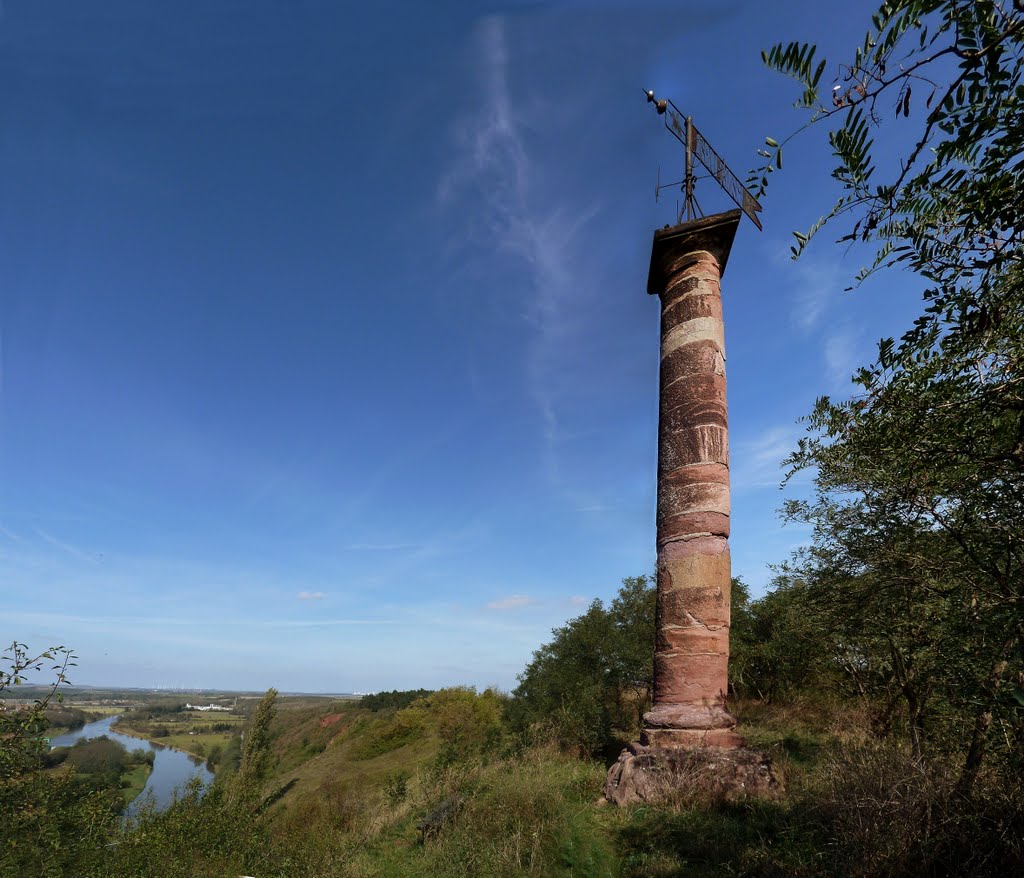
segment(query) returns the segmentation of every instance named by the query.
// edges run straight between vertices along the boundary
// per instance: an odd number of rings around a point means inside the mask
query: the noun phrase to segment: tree
[[[834,636],[834,626],[821,624],[820,614],[809,612],[807,593],[801,580],[782,575],[776,577],[767,595],[751,601],[747,585],[738,576],[732,579],[729,680],[731,691],[742,696],[750,696],[769,702],[811,692],[820,693],[841,691],[846,682],[841,653]]]
[[[788,461],[791,473],[805,468],[815,473],[815,495],[809,502],[790,502],[785,514],[814,525],[814,545],[797,566],[798,574],[837,603],[869,614],[889,646],[891,682],[904,694],[915,748],[923,746],[927,717],[946,710],[963,743],[959,791],[970,793],[986,753],[999,748],[1002,767],[1020,768],[1024,690],[1024,286],[1021,245],[1024,234],[1024,4],[975,0],[898,0],[883,4],[849,62],[837,66],[838,81],[827,104],[818,91],[827,63],[810,44],[777,45],[763,55],[769,66],[797,79],[803,90],[797,104],[810,112],[809,128],[824,127],[837,162],[832,175],[843,192],[831,210],[797,239],[794,256],[799,256],[817,231],[841,223],[840,243],[876,245],[870,263],[856,278],[858,283],[883,268],[909,267],[927,282],[921,315],[900,339],[881,340],[876,361],[856,374],[857,396],[844,402],[821,398],[808,420],[809,434]],[[872,138],[882,124],[912,127],[906,150],[888,165]],[[751,180],[762,191],[781,162],[781,145],[769,138],[765,164]]]
[[[65,647],[54,647],[35,655],[23,644],[16,642],[0,656],[0,696],[10,697],[13,688],[24,684],[30,674],[47,669],[53,673],[53,681],[33,703],[23,707],[7,705],[0,712],[0,827],[0,875],[41,876],[88,873],[102,856],[104,844],[116,818],[104,793],[83,788],[67,772],[47,773],[45,760],[46,744],[41,740],[46,728],[45,711],[48,704],[60,698],[59,688],[67,682],[68,669],[74,666],[74,654]]]
[[[608,611],[613,629],[613,644],[608,657],[611,668],[610,680],[615,689],[617,707],[621,716],[627,712],[629,703],[633,705],[636,727],[640,725],[643,714],[650,708],[653,686],[653,658],[655,638],[655,592],[652,580],[645,576],[625,578]]]
[[[72,765],[79,774],[90,775],[94,777],[97,783],[109,787],[117,787],[121,775],[127,765],[128,752],[125,747],[104,735],[99,738],[79,741],[72,747],[65,760],[67,764]]]
[[[599,599],[592,602],[585,613],[552,632],[554,638],[534,652],[533,658],[521,674],[507,713],[513,726],[522,732],[537,724],[548,726],[563,746],[583,753],[594,754],[615,742],[614,730],[634,731],[649,701],[653,672],[655,592],[651,580],[643,576],[624,579],[618,594],[607,610]]]
[[[271,725],[276,714],[275,702],[278,694],[277,690],[270,688],[260,700],[244,733],[241,749],[241,759],[237,772],[232,780],[231,800],[235,803],[251,809],[258,808],[263,787],[270,774],[274,757],[272,746]]]
[[[821,77],[830,64],[825,58],[816,62],[816,46],[804,43],[779,44],[762,54],[770,67],[795,78],[804,90],[796,105],[811,112],[810,125],[825,125],[837,165],[831,174],[843,191],[833,208],[805,233],[796,233],[798,256],[816,232],[842,218],[850,221],[839,241],[878,243],[872,267],[905,265],[923,274],[934,285],[924,296],[930,306],[905,342],[912,347],[928,342],[943,325],[966,327],[999,318],[985,300],[996,290],[1007,267],[1020,263],[1022,224],[1020,195],[1024,171],[1018,159],[1024,146],[1024,99],[1020,92],[1024,38],[1024,4],[983,0],[895,0],[882,4],[854,58],[836,66],[837,80],[827,104],[820,95]],[[871,133],[893,111],[894,118],[918,122],[906,152],[880,168]],[[761,191],[767,186],[768,170],[780,168],[781,146],[769,138],[766,163],[750,179]]]

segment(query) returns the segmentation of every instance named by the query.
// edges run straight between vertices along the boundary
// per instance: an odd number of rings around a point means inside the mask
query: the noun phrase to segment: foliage
[[[121,813],[130,801],[141,792],[148,778],[155,760],[153,751],[134,750],[130,752],[121,744],[105,736],[91,739],[79,739],[72,747],[59,747],[43,755],[42,768],[52,768],[61,764],[71,772],[69,776],[74,784],[81,788],[83,792],[93,791],[103,796],[112,813]]]
[[[397,772],[387,775],[384,789],[386,801],[393,806],[399,805],[407,799],[409,787],[409,777],[407,773],[403,772]]]
[[[849,874],[900,876],[944,875],[999,876],[1016,873],[1024,859],[1024,790],[1019,777],[1006,779],[983,776],[970,799],[959,794],[957,768],[942,759],[921,760],[898,741],[867,739],[828,751],[821,763],[813,785],[801,791],[799,807],[827,841],[831,869]]]
[[[226,779],[236,774],[241,762],[242,740],[240,735],[232,735],[224,746],[222,752],[217,761],[218,768],[217,777]]]
[[[91,717],[86,711],[63,704],[51,704],[46,705],[45,714],[45,719],[48,727],[51,731],[55,728],[74,730],[80,728],[95,717]]]
[[[206,792],[196,781],[166,811],[158,812],[152,802],[144,805],[120,831],[115,844],[108,849],[99,869],[92,873],[100,878],[148,878],[157,874],[163,878],[191,878],[195,875],[220,875],[263,874],[262,868],[268,865],[268,838],[266,824],[219,785]]]
[[[554,639],[540,648],[522,674],[508,711],[511,724],[522,736],[532,725],[536,734],[548,734],[569,750],[593,754],[616,744],[615,728],[628,737],[638,732],[650,701],[655,614],[653,581],[645,577],[628,578],[607,610],[596,600],[586,613],[553,632]],[[824,633],[787,595],[775,591],[757,601],[750,601],[748,588],[740,578],[732,578],[731,679],[735,692],[771,699],[804,691],[810,687],[828,687],[836,674],[820,635]]]
[[[131,714],[140,718],[160,718],[177,715],[185,711],[185,703],[177,700],[163,700],[146,704],[134,709]]]
[[[460,687],[441,691],[391,715],[416,714],[427,742],[412,762],[391,753],[381,754],[376,775],[323,775],[301,795],[287,792],[297,776],[261,756],[289,733],[297,747],[305,729],[322,726],[324,706],[282,710],[286,722],[273,721],[274,693],[268,693],[252,715],[243,746],[246,777],[257,765],[263,788],[285,793],[276,800],[235,794],[235,779],[220,779],[206,795],[197,783],[164,812],[149,803],[123,826],[98,811],[91,838],[68,815],[81,814],[84,788],[72,784],[50,787],[47,833],[31,835],[33,859],[1,860],[0,875],[88,875],[94,878],[190,878],[195,875],[356,876],[680,876],[721,873],[772,876],[835,874],[900,875],[1010,875],[1021,856],[1022,800],[1019,779],[1004,787],[997,776],[983,772],[970,799],[957,795],[950,765],[916,760],[900,742],[876,740],[848,704],[790,704],[782,692],[773,704],[737,700],[746,736],[770,753],[787,775],[791,795],[784,801],[735,803],[689,799],[668,808],[612,809],[596,805],[606,768],[599,762],[571,757],[550,746],[536,745],[510,752],[501,746],[503,695]],[[421,842],[415,826],[449,800],[459,803],[437,831]],[[348,726],[355,743],[376,734],[384,716]],[[798,584],[779,582],[776,600],[797,604],[803,597]],[[460,759],[436,759],[441,738],[459,743]],[[766,599],[747,601],[740,583],[738,604],[757,615]],[[338,729],[340,718],[323,729]]]
[[[874,265],[905,265],[921,273],[935,285],[925,297],[932,304],[906,341],[913,347],[948,320],[963,325],[994,317],[984,301],[1007,268],[1019,260],[1021,240],[1020,205],[1024,168],[1018,160],[1024,146],[1024,92],[1021,88],[1024,41],[1024,12],[1020,4],[983,0],[897,0],[884,3],[872,18],[872,26],[848,63],[838,65],[837,84],[827,103],[820,94],[820,81],[829,62],[816,59],[816,47],[809,44],[779,44],[762,54],[767,65],[796,79],[804,90],[796,105],[809,109],[812,124],[825,123],[837,163],[832,175],[844,191],[834,207],[807,234],[796,234],[799,254],[817,230],[841,217],[853,221],[840,240],[879,243]],[[896,162],[880,166],[873,133],[888,109],[898,121],[913,119],[916,124],[906,153]],[[777,146],[760,172],[779,167]]]
[[[259,805],[263,788],[273,767],[274,755],[272,748],[271,726],[276,712],[275,704],[278,694],[277,690],[270,687],[259,702],[244,733],[241,744],[241,756],[237,771],[231,780],[230,792],[232,804],[243,808],[254,809]]]
[[[503,722],[503,709],[507,699],[492,687],[478,694],[472,687],[453,687],[440,690],[428,698],[416,703],[409,709],[432,715],[442,743],[438,761],[443,764],[450,764],[493,753],[502,741],[504,733]]]
[[[571,759],[549,748],[539,748],[478,763],[453,767],[439,776],[434,770],[409,780],[405,799],[398,805],[386,804],[368,829],[364,818],[356,820],[349,830],[366,841],[349,849],[345,857],[348,874],[413,878],[419,876],[463,876],[467,875],[610,876],[616,874],[614,848],[601,823],[601,811],[593,806],[605,773],[601,765]],[[436,814],[450,802],[449,815],[421,842],[416,827],[427,815]]]
[[[1018,4],[956,0],[902,0],[881,6],[861,47],[841,71],[830,107],[817,91],[825,68],[811,45],[779,45],[764,54],[768,65],[796,78],[804,89],[798,103],[811,111],[811,124],[827,126],[842,196],[808,234],[798,234],[798,256],[817,228],[849,220],[840,241],[877,245],[872,263],[857,280],[883,267],[906,266],[926,280],[922,313],[902,338],[881,340],[876,361],[854,377],[860,392],[850,401],[819,400],[808,421],[810,434],[788,461],[792,472],[804,469],[815,472],[815,494],[809,501],[788,503],[787,516],[814,526],[814,544],[790,569],[814,618],[837,631],[848,670],[867,694],[884,705],[901,702],[914,755],[951,751],[960,759],[959,792],[970,793],[988,755],[1008,779],[1020,771],[1024,740],[1024,378],[1024,278],[1022,267],[1024,164],[1024,9]],[[876,150],[874,137],[910,135],[906,151]],[[903,130],[881,132],[885,101]],[[770,152],[766,168],[779,166]],[[899,160],[886,165],[886,152]]]
[[[407,707],[417,700],[432,695],[434,690],[420,689],[412,690],[394,690],[361,696],[359,706],[375,712],[385,709],[401,709]]]
[[[502,713],[506,698],[494,689],[487,689],[478,694],[473,687],[451,687],[434,692],[413,702],[406,708],[385,716],[365,726],[365,733],[351,750],[352,757],[361,760],[376,758],[419,740],[429,734],[436,735],[440,742],[439,763],[446,764],[464,761],[493,752],[501,742],[503,735]]]
[[[844,681],[841,650],[834,640],[832,627],[821,625],[819,619],[804,606],[803,593],[784,577],[778,577],[766,595],[751,601],[746,584],[739,577],[732,580],[729,677],[731,692],[742,697],[755,697],[766,702],[790,700],[803,694],[842,690]]]
[[[74,654],[64,647],[55,647],[34,656],[24,644],[16,642],[3,653],[0,669],[0,696],[9,696],[13,687],[21,686],[29,675],[48,668],[52,672],[54,681],[32,705],[22,708],[9,706],[0,711],[0,788],[0,876],[56,876],[86,872],[102,855],[106,835],[116,816],[110,807],[109,797],[80,784],[67,772],[52,774],[45,772],[45,744],[40,740],[46,728],[45,709],[52,700],[59,698],[59,688],[68,682],[67,673],[74,664]]]
[[[597,753],[615,742],[614,729],[635,730],[648,703],[653,671],[654,619],[654,587],[646,576],[627,578],[607,610],[599,600],[595,600],[584,614],[553,631],[553,640],[539,648],[521,675],[508,712],[513,727],[522,735],[531,729],[547,731],[565,748],[582,753]]]
[[[352,751],[353,758],[363,760],[375,758],[398,749],[420,738],[425,732],[422,716],[409,707],[366,727],[372,731]]]
[[[0,711],[0,738],[6,743],[0,750],[0,788],[36,766],[46,747],[41,738],[47,726],[46,711],[52,700],[61,700],[60,687],[68,682],[67,671],[75,665],[75,656],[64,646],[55,647],[33,656],[26,645],[16,641],[1,655],[4,665],[0,667],[0,695],[10,695],[13,687],[19,687],[25,683],[29,675],[39,672],[48,664],[55,675],[54,683],[30,705],[20,708],[14,704]]]

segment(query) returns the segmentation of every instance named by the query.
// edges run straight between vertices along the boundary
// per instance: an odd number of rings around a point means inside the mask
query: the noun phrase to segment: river
[[[78,740],[105,736],[125,746],[129,751],[136,750],[153,751],[155,755],[153,769],[142,793],[127,807],[126,816],[132,816],[136,807],[152,793],[158,810],[164,809],[173,801],[175,792],[195,777],[199,777],[205,787],[213,781],[213,775],[201,760],[185,752],[156,744],[144,739],[127,736],[111,730],[111,725],[120,717],[116,715],[97,721],[88,723],[81,728],[51,739],[51,747],[71,746]]]

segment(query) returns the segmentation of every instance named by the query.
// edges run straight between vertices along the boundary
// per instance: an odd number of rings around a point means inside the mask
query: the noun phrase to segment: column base
[[[679,749],[690,750],[711,747],[723,749],[740,749],[746,746],[746,739],[731,729],[688,729],[644,728],[641,733],[639,743],[644,746],[667,749]]]
[[[622,806],[642,802],[650,804],[667,804],[694,798],[723,798],[729,800],[748,798],[778,799],[783,793],[783,786],[768,757],[757,751],[743,747],[732,748],[710,745],[690,747],[670,747],[633,743],[626,748],[609,770],[605,786],[605,798],[611,803]],[[725,732],[740,739],[735,733]]]
[[[709,703],[659,703],[643,715],[643,728],[650,729],[710,730],[715,729],[732,729],[737,723],[737,718],[726,709],[722,700],[716,700]]]

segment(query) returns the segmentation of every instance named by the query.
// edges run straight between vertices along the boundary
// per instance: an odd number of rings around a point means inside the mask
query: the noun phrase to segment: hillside
[[[370,790],[382,790],[389,778],[402,773],[411,774],[437,756],[441,743],[436,727],[428,721],[410,722],[409,715],[395,716],[400,712],[392,710],[376,713],[356,705],[344,703],[329,703],[324,705],[281,708],[273,727],[276,763],[273,784],[283,790],[277,808],[282,809],[341,786]]]
[[[761,861],[765,874],[798,874],[818,861],[813,832],[792,824],[802,805],[776,802],[712,802],[709,807],[699,790],[686,790],[668,810],[609,808],[601,798],[606,764],[562,752],[538,730],[532,741],[517,740],[503,718],[504,696],[459,688],[440,691],[403,709],[369,710],[354,704],[281,705],[270,727],[274,765],[262,789],[265,838],[257,860],[242,859],[250,875],[280,868],[280,856],[290,860],[294,872],[376,876],[453,875],[587,875],[602,876],[709,875],[714,868]],[[781,769],[798,788],[811,773],[834,736],[826,731],[828,707],[807,705],[802,716],[748,704],[748,733],[774,754]],[[710,847],[705,834],[718,840]]]

